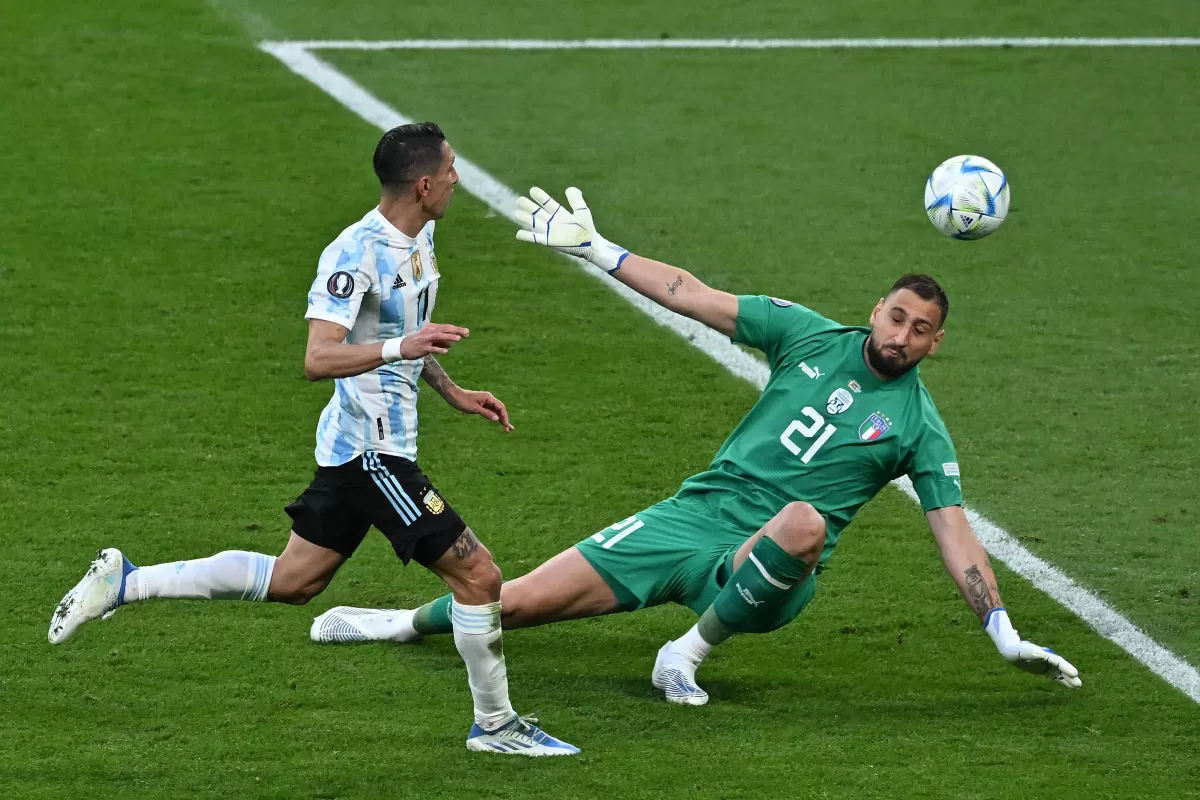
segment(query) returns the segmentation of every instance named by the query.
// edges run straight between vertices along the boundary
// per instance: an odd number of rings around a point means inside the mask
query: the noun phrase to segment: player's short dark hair
[[[902,289],[908,289],[924,300],[935,303],[941,311],[941,319],[938,326],[943,325],[948,315],[949,307],[949,300],[944,290],[934,278],[925,274],[910,273],[902,276],[896,281],[888,292],[888,296]]]
[[[374,170],[383,189],[393,191],[403,190],[418,179],[436,172],[443,160],[443,144],[446,138],[440,127],[432,121],[402,125],[391,129],[382,136],[374,152],[373,161]]]

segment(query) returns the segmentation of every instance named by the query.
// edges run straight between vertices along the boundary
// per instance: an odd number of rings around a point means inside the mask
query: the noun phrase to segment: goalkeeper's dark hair
[[[939,323],[939,328],[943,325],[948,315],[949,307],[949,301],[945,292],[935,279],[929,275],[912,273],[904,275],[897,280],[888,292],[888,296],[902,289],[907,289],[913,292],[926,301],[935,303],[941,311],[941,319]]]
[[[439,126],[431,121],[398,126],[386,132],[380,140],[374,152],[373,161],[374,170],[383,189],[392,192],[402,191],[420,178],[433,174],[441,167],[444,155],[443,147],[446,137]]]

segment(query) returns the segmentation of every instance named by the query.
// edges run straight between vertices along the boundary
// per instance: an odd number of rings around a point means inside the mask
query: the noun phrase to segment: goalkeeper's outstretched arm
[[[734,295],[709,287],[681,268],[635,255],[602,237],[596,230],[592,216],[580,191],[572,186],[565,191],[571,209],[570,213],[540,188],[533,187],[528,198],[519,198],[515,216],[523,229],[516,234],[519,240],[543,245],[567,254],[587,260],[636,291],[670,310],[696,320],[730,337],[735,335],[739,301]]]
[[[684,269],[630,253],[610,275],[636,291],[670,310],[698,321],[730,337],[735,335],[738,311],[738,300],[735,295],[711,288]]]
[[[928,511],[927,518],[942,556],[944,565],[973,611],[984,625],[985,630],[1005,659],[1024,671],[1044,675],[1072,689],[1081,686],[1078,669],[1060,655],[1051,650],[1022,639],[1013,626],[1002,603],[986,550],[973,531],[962,506],[949,506]]]

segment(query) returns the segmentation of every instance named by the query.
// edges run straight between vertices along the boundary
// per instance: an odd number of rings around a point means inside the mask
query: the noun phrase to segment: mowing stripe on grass
[[[1106,48],[1121,47],[1200,47],[1200,37],[973,37],[968,38],[902,38],[744,39],[564,39],[423,39],[401,40],[327,40],[261,43],[265,50],[275,45],[293,45],[308,49],[384,50],[396,49],[427,50],[597,50],[626,49],[925,49],[948,48],[1043,48],[1076,47]]]
[[[1012,535],[978,513],[967,508],[966,515],[990,554],[1082,619],[1098,633],[1113,642],[1194,701],[1200,703],[1200,672],[1161,645],[1091,592],[1021,545]],[[364,120],[383,130],[414,121],[392,108],[343,73],[311,53],[307,42],[262,42],[260,48],[276,57],[295,73],[307,79]],[[762,390],[770,374],[766,364],[730,343],[729,339],[694,321],[675,314],[650,301],[590,264],[571,259],[661,326],[669,328],[732,372]],[[456,163],[462,187],[498,213],[514,221],[517,194],[459,153]],[[918,499],[907,477],[895,481],[898,488],[913,500]]]

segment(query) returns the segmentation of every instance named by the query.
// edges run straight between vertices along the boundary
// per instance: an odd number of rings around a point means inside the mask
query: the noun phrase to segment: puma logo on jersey
[[[749,604],[756,607],[763,604],[764,601],[760,601],[755,599],[750,591],[742,587],[740,583],[735,583],[737,589],[742,598]]]
[[[819,367],[811,367],[805,362],[800,362],[799,367],[810,379],[815,379],[821,377],[822,373],[820,371]]]

